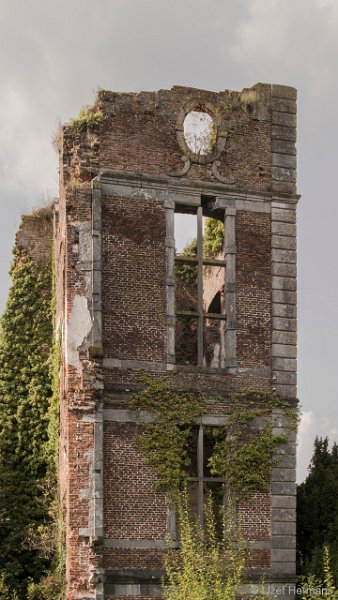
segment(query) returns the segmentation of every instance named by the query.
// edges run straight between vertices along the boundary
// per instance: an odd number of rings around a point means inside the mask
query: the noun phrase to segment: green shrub
[[[104,119],[104,115],[102,111],[98,109],[94,106],[86,106],[81,108],[78,116],[70,120],[70,124],[81,133],[88,130],[90,131],[96,128],[102,123]]]
[[[223,530],[218,534],[217,519],[211,496],[208,497],[205,509],[205,521],[206,525],[204,530],[189,514],[187,493],[183,492],[176,500],[180,537],[180,550],[169,549],[165,557],[165,566],[166,576],[164,580],[164,600],[234,600],[236,596],[241,583],[245,560],[243,540],[239,528],[235,530],[232,515],[232,509],[231,505],[221,511]]]

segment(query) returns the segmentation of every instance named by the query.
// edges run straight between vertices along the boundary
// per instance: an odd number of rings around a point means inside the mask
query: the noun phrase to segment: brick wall
[[[236,220],[237,268],[237,319],[238,361],[241,366],[250,367],[269,367],[271,363],[271,235],[270,216],[263,213],[251,213],[244,211],[239,211]]]
[[[103,297],[103,340],[105,358],[116,357],[123,359],[164,361],[166,352],[165,343],[165,300],[166,296],[165,281],[165,217],[163,207],[156,203],[135,198],[103,198],[103,283],[102,287]]]
[[[155,491],[155,474],[137,450],[135,435],[142,427],[131,419],[127,422],[105,416],[105,410],[130,411],[132,393],[143,385],[140,376],[145,370],[150,377],[165,379],[173,388],[201,392],[207,396],[207,414],[222,417],[232,410],[229,401],[232,391],[248,389],[270,391],[282,381],[284,394],[294,399],[294,385],[293,361],[286,362],[286,351],[275,342],[276,359],[271,360],[272,328],[276,341],[290,325],[286,308],[280,318],[280,305],[286,297],[272,288],[282,285],[280,273],[289,281],[289,267],[281,264],[286,259],[274,237],[272,254],[271,213],[275,222],[290,222],[295,211],[294,131],[295,97],[292,88],[259,84],[248,90],[216,93],[177,86],[170,90],[123,94],[100,91],[95,106],[103,112],[103,121],[94,131],[80,132],[70,125],[64,127],[60,157],[60,196],[56,251],[58,255],[57,318],[61,326],[63,345],[60,469],[61,489],[67,521],[67,600],[124,598],[123,593],[112,595],[111,586],[125,573],[149,573],[163,569],[163,550],[150,546],[164,539],[168,516],[164,495]],[[213,199],[218,218],[228,214],[228,232],[235,228],[225,243],[227,266],[226,288],[228,349],[232,357],[222,370],[174,365],[170,350],[174,328],[172,306],[174,242],[172,228],[174,205],[197,208],[206,195]],[[280,488],[285,472],[277,471],[271,494],[257,494],[240,506],[248,548],[248,564],[253,572],[267,571],[269,577],[293,577],[292,549],[283,562],[275,560],[280,552],[273,541],[273,532],[282,530],[281,516],[271,510],[277,491],[283,496],[294,493]],[[195,108],[206,109],[217,122],[220,151],[212,160],[196,159],[184,147],[182,128],[184,113]],[[275,385],[272,368],[278,368],[278,381]]]
[[[167,508],[164,493],[156,493],[156,474],[153,468],[146,464],[144,458],[138,449],[136,440],[138,436],[142,435],[142,427],[134,423],[110,423],[105,424],[104,446],[105,500],[105,537],[114,539],[155,540],[164,540],[166,535]]]
[[[53,206],[37,209],[32,215],[25,215],[22,217],[20,227],[16,235],[15,245],[18,250],[31,256],[34,262],[43,268],[49,264],[51,260],[52,243],[53,235]]]

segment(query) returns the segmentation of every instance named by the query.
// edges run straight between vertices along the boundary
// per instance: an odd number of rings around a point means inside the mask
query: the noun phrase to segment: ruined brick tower
[[[63,370],[61,393],[61,492],[66,515],[67,545],[67,599],[120,600],[135,596],[145,599],[159,597],[166,532],[176,533],[165,495],[155,490],[156,473],[139,452],[135,439],[148,415],[138,418],[130,403],[133,392],[142,388],[140,373],[165,380],[176,389],[202,392],[209,401],[198,432],[198,461],[202,455],[209,428],[223,424],[232,390],[276,391],[294,407],[296,403],[296,154],[296,90],[286,86],[259,84],[241,92],[213,92],[176,86],[171,90],[122,94],[100,91],[90,116],[97,122],[64,127],[61,143],[59,209],[56,234],[57,276],[57,323],[62,332]],[[265,582],[292,584],[295,580],[295,439],[291,436],[280,463],[272,471],[271,494],[256,493],[241,505],[246,546],[250,553],[248,581],[265,574]],[[192,144],[184,130],[185,118],[194,111],[212,118],[212,137],[202,151]],[[214,257],[203,253],[203,224],[205,216],[224,223],[224,244]],[[177,225],[190,217],[197,239],[195,252],[177,255]],[[202,492],[210,481],[199,468],[195,478],[197,511],[203,506]],[[194,275],[187,282],[176,273]]]

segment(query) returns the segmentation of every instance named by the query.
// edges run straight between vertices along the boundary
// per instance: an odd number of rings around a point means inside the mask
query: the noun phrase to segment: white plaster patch
[[[87,298],[81,295],[76,295],[74,299],[72,310],[68,324],[68,334],[67,355],[66,359],[67,363],[79,369],[80,367],[79,349],[85,340],[92,328],[92,323],[90,313],[88,307],[88,302]]]

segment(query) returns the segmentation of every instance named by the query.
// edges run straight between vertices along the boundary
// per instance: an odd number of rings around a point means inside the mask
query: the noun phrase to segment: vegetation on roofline
[[[85,106],[81,108],[78,116],[70,120],[70,124],[79,132],[91,131],[95,129],[102,123],[104,119],[104,115],[102,111],[95,106]]]

